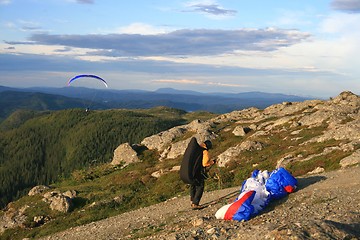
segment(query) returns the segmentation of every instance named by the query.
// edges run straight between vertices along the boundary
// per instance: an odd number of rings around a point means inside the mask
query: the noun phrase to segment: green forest
[[[138,143],[144,138],[177,125],[184,124],[188,121],[184,117],[185,112],[180,110],[162,107],[145,110],[118,110],[86,111],[82,109],[76,109],[40,112],[21,110],[15,112],[0,124],[0,207],[4,207],[8,203],[26,194],[30,188],[40,184],[50,184],[62,178],[66,178],[75,170],[98,165],[112,160],[114,149],[122,143],[127,142],[131,144]]]

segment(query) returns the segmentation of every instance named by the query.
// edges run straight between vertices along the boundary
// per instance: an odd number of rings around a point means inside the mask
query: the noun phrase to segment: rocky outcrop
[[[32,196],[42,194],[49,190],[51,188],[48,186],[43,185],[39,185],[34,187],[29,191],[28,196]]]
[[[77,193],[73,190],[69,190],[63,193],[56,191],[46,192],[52,189],[48,186],[42,185],[33,187],[29,192],[28,195],[29,196],[43,195],[43,201],[49,204],[49,209],[65,213],[72,211],[72,199],[76,197]],[[18,209],[19,208],[14,207],[12,203],[9,203],[4,213],[0,218],[0,235],[7,229],[15,228],[17,227],[26,228],[25,223],[29,221],[26,214],[26,210],[35,207],[33,206],[26,205]],[[50,216],[41,215],[37,216],[34,216],[32,220],[35,225],[36,226],[44,224],[50,220]]]
[[[360,104],[360,97],[348,91],[344,91],[335,98],[328,100],[313,100],[301,102],[285,102],[267,107],[263,110],[255,108],[249,108],[220,115],[212,119],[205,121],[195,120],[188,124],[175,127],[146,138],[140,143],[150,149],[157,150],[160,154],[159,160],[174,159],[180,157],[184,152],[191,137],[196,137],[199,142],[209,139],[217,139],[217,132],[224,131],[222,132],[230,131],[239,138],[239,142],[217,155],[218,166],[223,167],[228,163],[236,158],[243,151],[249,151],[260,150],[267,146],[258,142],[258,137],[274,134],[279,131],[290,131],[287,141],[295,141],[302,138],[296,136],[302,133],[297,127],[311,128],[320,127],[325,128],[322,134],[312,138],[301,144],[305,145],[315,142],[324,142],[332,139],[337,140],[348,141],[346,150],[343,145],[331,150],[353,151],[360,143],[360,118],[359,114]],[[291,152],[287,154],[284,152],[284,157],[277,160],[277,166],[285,166],[291,162],[296,161],[307,161],[301,155],[293,156]],[[318,156],[324,155],[329,153],[329,148]],[[218,123],[225,126],[216,130]],[[306,157],[309,159],[315,155]],[[129,156],[135,153],[128,153]],[[350,160],[343,160],[344,163]]]
[[[50,191],[52,192],[48,192],[43,195],[43,201],[50,204],[50,209],[53,210],[66,213],[71,211],[73,206],[72,202],[72,198],[76,197],[76,192],[74,191],[67,191],[66,193],[62,193],[58,191]]]
[[[234,130],[231,132],[236,136],[244,136],[251,131],[251,128],[246,126],[245,127],[243,126],[236,126]]]
[[[256,151],[261,150],[263,149],[265,145],[263,143],[255,141],[245,141],[240,144],[234,147],[232,147],[228,149],[224,152],[219,155],[218,156],[216,161],[219,167],[225,167],[227,163],[231,161],[236,159],[243,151]]]
[[[350,166],[355,165],[360,163],[360,149],[359,149],[353,153],[349,156],[342,159],[340,162],[341,167],[344,168]]]
[[[74,199],[77,195],[77,194],[75,190],[69,190],[62,193],[59,191],[49,191],[51,188],[47,186],[41,185],[33,187],[29,192],[28,195],[31,196],[38,195],[42,195],[43,197],[43,201],[50,204],[49,205],[50,209],[66,213],[67,212],[71,211],[72,205],[72,199]]]
[[[118,165],[123,164],[123,168],[124,167],[132,163],[135,163],[140,161],[137,155],[137,152],[131,147],[129,143],[125,143],[123,144],[122,144],[115,149],[113,159],[111,163],[111,165]]]
[[[157,150],[161,153],[167,146],[171,144],[173,140],[177,138],[182,136],[187,130],[184,126],[178,126],[180,127],[175,127],[170,129],[166,131],[164,131],[146,138],[140,143],[148,148],[148,149],[153,150]]]
[[[139,157],[138,159],[137,153],[130,145],[129,143],[123,143],[115,149],[114,154],[114,156],[112,162],[109,164],[114,165],[124,164],[123,165],[124,167],[132,163],[140,162]]]
[[[0,235],[7,229],[9,229],[19,227],[23,228],[26,226],[24,225],[27,220],[27,215],[26,217],[25,211],[30,207],[27,205],[24,206],[19,209],[17,209],[10,203],[7,208],[7,209],[4,213],[0,218]]]
[[[213,120],[205,121],[195,120],[188,124],[176,127],[170,129],[166,131],[161,132],[158,134],[146,138],[140,143],[150,149],[159,151],[161,156],[159,160],[169,159],[173,159],[183,154],[191,138],[192,137],[196,137],[199,143],[208,140],[216,138],[216,135],[210,130],[213,126]],[[186,133],[192,133],[192,136],[184,140],[174,141],[177,139],[181,139]]]

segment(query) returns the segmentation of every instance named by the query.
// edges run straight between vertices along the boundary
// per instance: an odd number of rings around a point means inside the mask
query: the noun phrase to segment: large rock
[[[325,141],[333,139],[338,140],[342,140],[359,141],[360,137],[360,119],[355,119],[357,120],[350,121],[344,124],[330,125],[333,127],[326,129],[328,130],[324,131],[323,135],[321,135],[310,140],[313,142],[315,141],[320,142],[325,142]]]
[[[6,229],[10,229],[20,227],[25,227],[25,225],[24,225],[27,220],[27,216],[25,214],[26,209],[30,207],[27,205],[23,206],[22,208],[18,209],[13,208],[10,203],[8,208],[2,216],[0,216],[0,236]]]
[[[183,126],[179,126],[181,127],[175,127],[170,129],[148,137],[142,140],[141,144],[147,147],[148,149],[153,150],[157,150],[161,152],[172,143],[173,140],[181,136],[187,131],[185,127]]]
[[[173,159],[183,154],[186,148],[190,138],[181,141],[173,142],[177,139],[183,137],[187,133],[193,133],[193,137],[196,137],[199,143],[208,140],[214,139],[217,135],[210,130],[213,126],[212,121],[207,121],[193,120],[191,123],[184,125],[172,128],[166,131],[164,131],[146,138],[140,143],[145,146],[149,149],[159,151],[161,156],[159,160],[169,159]]]
[[[39,185],[34,187],[29,191],[28,195],[31,196],[42,194],[51,188],[48,186],[43,185]]]
[[[225,122],[238,121],[250,123],[259,121],[264,118],[264,116],[258,108],[252,107],[253,108],[249,108],[238,111],[234,111],[229,113],[226,113],[214,118],[213,120],[217,122]]]
[[[292,102],[290,105],[289,103],[285,104],[278,104],[272,105],[264,109],[263,113],[264,115],[268,115],[269,117],[274,116],[280,117],[284,116],[288,116],[295,115],[300,112],[307,111],[317,105],[323,103],[323,101],[319,100],[307,100],[309,101],[299,102]]]
[[[232,133],[236,136],[244,136],[251,131],[251,128],[249,127],[240,126],[236,126]]]
[[[188,139],[174,143],[165,150],[163,152],[161,155],[161,156],[160,160],[167,159],[174,159],[183,154],[184,154],[185,151],[191,139],[192,138],[188,138]]]
[[[54,210],[59,211],[65,213],[70,212],[70,211],[72,207],[72,202],[70,198],[64,195],[57,195],[59,196],[55,196],[51,199],[50,208],[52,210]]]
[[[140,161],[138,157],[137,156],[137,152],[131,147],[129,143],[124,143],[117,147],[114,152],[114,156],[112,161],[111,164],[114,165],[125,164],[122,166],[126,166],[132,163],[138,162]]]
[[[261,150],[264,148],[264,144],[260,142],[247,140],[239,144],[234,147],[231,147],[219,155],[218,155],[217,159],[217,163],[219,167],[225,167],[227,163],[235,159],[239,156],[242,151],[250,151]]]
[[[338,97],[333,98],[331,102],[337,104],[346,105],[344,106],[360,107],[360,100],[359,96],[355,94],[350,91],[345,91],[341,93],[337,96]]]
[[[72,197],[71,199],[68,195],[74,196],[74,191],[67,191],[65,194],[58,191],[51,191],[53,192],[48,192],[43,195],[43,201],[47,203],[50,203],[50,209],[66,213],[71,211],[72,209],[73,204],[72,203]]]
[[[330,111],[317,111],[313,113],[308,115],[303,116],[298,122],[302,125],[304,126],[308,126],[315,127],[320,126],[328,119],[334,115],[334,113]]]

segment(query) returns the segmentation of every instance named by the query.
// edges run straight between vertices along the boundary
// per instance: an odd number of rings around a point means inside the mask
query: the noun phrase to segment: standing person
[[[190,189],[191,207],[194,209],[201,209],[201,206],[199,204],[203,194],[205,183],[205,168],[214,164],[215,162],[211,160],[209,155],[208,150],[212,148],[212,144],[210,140],[205,141],[199,145],[195,137],[193,137],[190,141],[185,151],[183,159],[180,170],[180,177],[185,183],[190,184]]]

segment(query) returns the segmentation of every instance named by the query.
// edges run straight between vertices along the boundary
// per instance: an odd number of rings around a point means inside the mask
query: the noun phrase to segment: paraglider
[[[71,83],[77,79],[86,77],[88,78],[92,78],[97,79],[104,83],[104,84],[108,89],[108,85],[106,81],[102,78],[98,76],[90,74],[80,74],[82,75],[78,75],[74,77],[69,80],[67,85],[70,86]]]
[[[67,81],[67,86],[69,87],[71,86],[80,87],[76,89],[73,89],[72,93],[76,95],[77,98],[82,100],[86,112],[89,112],[94,103],[98,104],[96,105],[102,105],[98,103],[105,101],[100,96],[100,99],[95,96],[99,93],[99,90],[89,88],[92,84],[90,80],[95,80],[95,85],[97,84],[101,86],[102,86],[103,83],[107,89],[108,85],[104,78],[91,74],[81,74],[75,76],[71,78]]]

